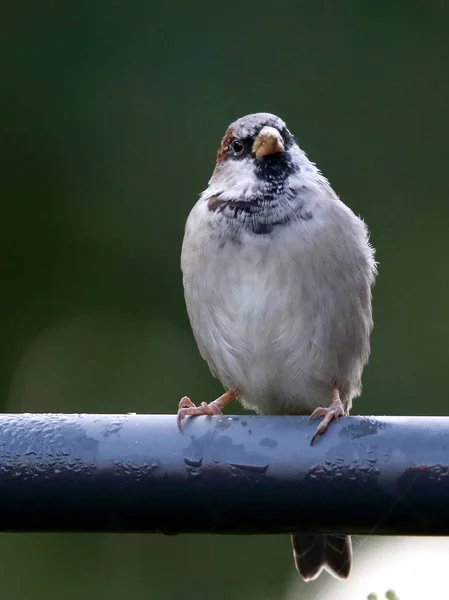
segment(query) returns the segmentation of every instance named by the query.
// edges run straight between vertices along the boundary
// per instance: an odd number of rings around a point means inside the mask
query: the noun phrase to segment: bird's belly
[[[252,268],[241,265],[234,268],[225,287],[217,281],[214,286],[214,273],[205,274],[194,283],[195,299],[190,291],[189,280],[185,278],[186,298],[193,330],[199,346],[211,369],[227,388],[238,388],[243,403],[246,407],[270,414],[308,414],[321,403],[329,403],[331,398],[331,387],[320,379],[319,373],[332,373],[332,365],[322,364],[326,359],[321,350],[314,345],[314,321],[312,316],[303,310],[301,302],[301,287],[299,279],[292,279],[293,268],[269,270],[269,265],[265,264],[262,271],[256,267]],[[285,294],[285,285],[291,287],[292,293]]]

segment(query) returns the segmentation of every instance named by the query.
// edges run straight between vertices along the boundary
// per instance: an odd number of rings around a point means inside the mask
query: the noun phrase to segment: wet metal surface
[[[178,431],[175,415],[52,415],[0,415],[0,531],[135,531],[173,534],[185,532],[246,533],[275,533],[294,531],[427,535],[449,535],[449,418],[387,417],[346,417],[331,425],[311,448],[310,441],[316,426],[303,417],[271,417],[251,416],[184,419],[182,432]]]

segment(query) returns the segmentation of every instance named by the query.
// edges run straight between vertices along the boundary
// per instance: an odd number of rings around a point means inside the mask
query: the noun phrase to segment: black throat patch
[[[303,187],[292,189],[285,189],[277,183],[271,186],[261,195],[256,195],[244,200],[228,200],[220,198],[220,194],[209,199],[207,203],[208,209],[227,220],[233,229],[243,229],[251,232],[256,235],[263,235],[270,234],[278,227],[294,220],[309,221],[314,217],[306,205],[307,187]]]

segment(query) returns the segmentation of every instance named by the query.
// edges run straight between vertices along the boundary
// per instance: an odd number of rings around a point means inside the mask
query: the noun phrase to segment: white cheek
[[[220,170],[215,172],[209,182],[209,187],[207,191],[208,196],[220,193],[220,199],[224,200],[249,197],[253,195],[255,186],[258,182],[254,170],[253,160],[250,158],[245,158],[241,160],[228,160],[222,164]]]

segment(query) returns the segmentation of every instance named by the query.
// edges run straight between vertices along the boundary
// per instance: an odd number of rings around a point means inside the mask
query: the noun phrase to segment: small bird
[[[311,440],[312,444],[334,419],[349,413],[354,397],[360,394],[362,370],[369,357],[372,326],[372,288],[376,274],[376,264],[366,225],[338,197],[326,179],[300,148],[282,120],[273,114],[257,113],[242,117],[228,127],[219,147],[215,168],[207,188],[193,208],[187,220],[181,258],[186,305],[193,332],[201,354],[227,391],[213,402],[196,405],[187,397],[181,399],[178,409],[178,427],[186,416],[221,414],[222,409],[237,397],[246,408],[269,415],[311,415],[311,419],[323,417]],[[347,579],[351,567],[352,553],[350,537],[341,535],[293,534],[292,541],[296,569],[304,580],[313,580],[325,569],[337,578]]]

